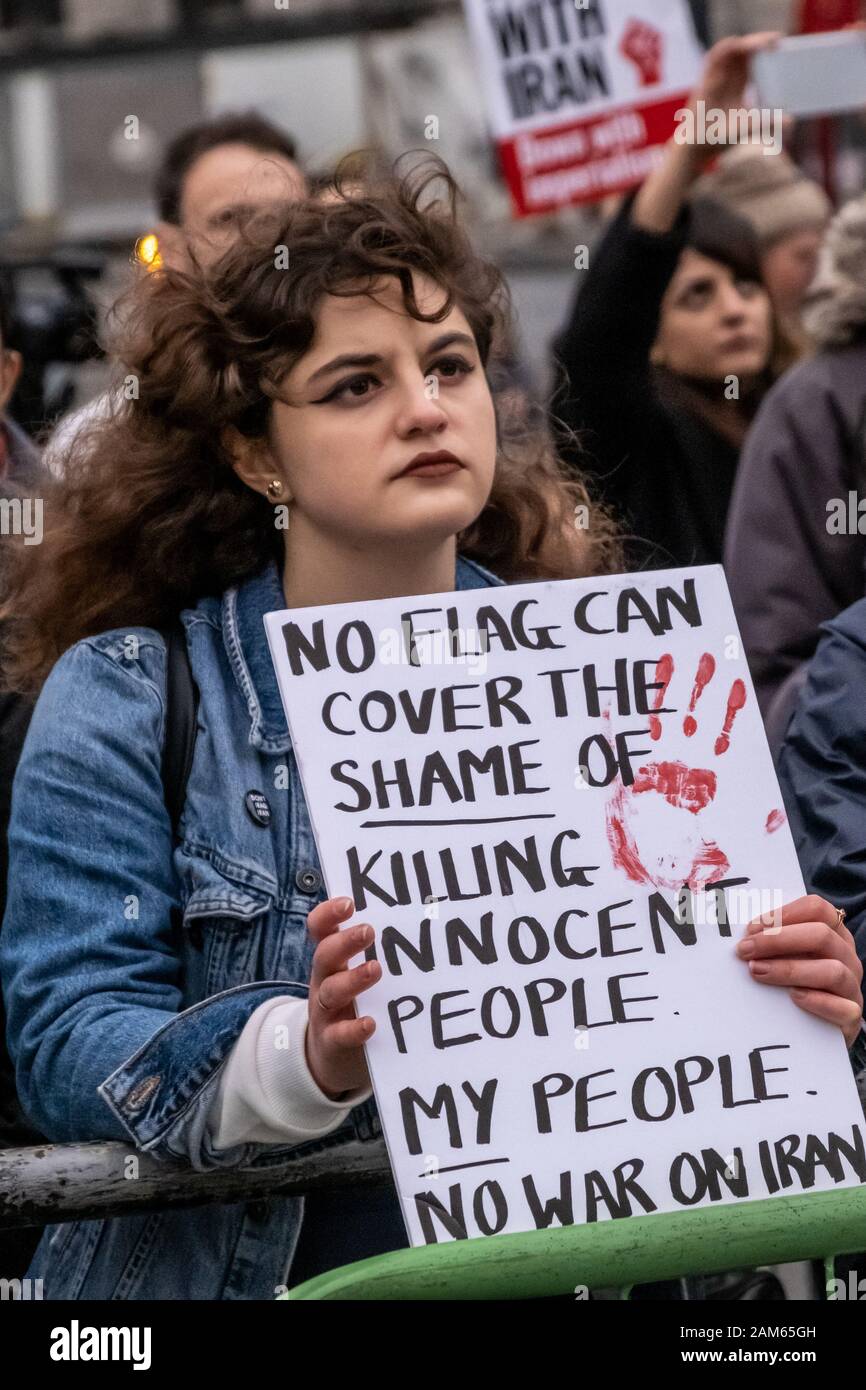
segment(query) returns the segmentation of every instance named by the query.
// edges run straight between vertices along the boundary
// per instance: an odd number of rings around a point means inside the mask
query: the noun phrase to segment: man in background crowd
[[[284,203],[298,201],[308,193],[308,179],[298,163],[294,138],[255,111],[223,114],[180,132],[167,147],[155,181],[154,194],[159,219],[155,227],[161,263],[180,270],[189,267],[192,258],[205,266],[218,260],[246,222]],[[111,406],[111,395],[104,393],[61,419],[46,449],[45,462],[50,471],[61,474],[75,439],[106,416]]]
[[[226,250],[245,222],[273,206],[302,199],[308,191],[307,178],[298,163],[293,138],[254,112],[226,114],[185,130],[168,146],[154,187],[160,221],[156,229],[163,262],[181,267],[191,251],[199,261],[213,261]]]

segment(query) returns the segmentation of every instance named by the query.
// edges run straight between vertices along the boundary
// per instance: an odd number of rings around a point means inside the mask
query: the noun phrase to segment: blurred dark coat
[[[845,910],[862,960],[866,960],[866,703],[866,599],[862,599],[823,627],[819,648],[808,668],[804,686],[778,759],[779,776],[794,840],[807,887]]]
[[[862,521],[863,535],[855,526],[840,534],[834,518],[840,507],[866,497],[866,342],[840,350],[826,351],[790,371],[770,393],[761,409],[746,444],[731,506],[725,557],[727,574],[758,697],[772,739],[782,734],[806,672],[801,668],[816,652],[820,627],[866,593],[866,507]]]

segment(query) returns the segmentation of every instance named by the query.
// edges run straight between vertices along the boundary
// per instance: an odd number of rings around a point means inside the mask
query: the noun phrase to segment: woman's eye
[[[451,378],[466,375],[474,370],[473,366],[463,358],[458,356],[452,356],[441,359],[435,363],[433,369],[446,378]]]
[[[362,401],[378,393],[377,389],[383,384],[378,377],[369,373],[362,373],[348,379],[341,383],[317,404],[332,403],[342,403],[351,404]],[[474,365],[459,356],[450,356],[437,360],[429,370],[429,374],[436,374],[441,378],[453,380],[464,377],[474,370]]]
[[[683,302],[687,308],[696,308],[704,306],[708,302],[709,296],[709,291],[707,286],[692,286],[685,294]]]
[[[378,379],[369,374],[364,374],[353,377],[342,383],[324,399],[328,401],[352,399],[362,399],[372,393],[372,386],[376,384]]]

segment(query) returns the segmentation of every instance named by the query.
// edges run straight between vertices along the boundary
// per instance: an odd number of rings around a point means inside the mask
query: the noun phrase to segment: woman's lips
[[[413,461],[396,476],[401,477],[417,476],[430,477],[445,476],[463,467],[461,461],[448,450],[438,450],[419,453]]]
[[[753,351],[761,346],[760,340],[755,335],[742,334],[733,337],[725,341],[721,346],[721,351],[726,354],[733,352]]]
[[[398,477],[435,477],[444,476],[461,470],[462,465],[453,461],[441,461],[415,465],[401,473]]]

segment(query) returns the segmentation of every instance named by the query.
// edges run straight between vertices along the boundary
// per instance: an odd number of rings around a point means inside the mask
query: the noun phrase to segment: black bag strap
[[[173,832],[176,838],[185,801],[187,784],[192,764],[197,728],[199,693],[192,674],[184,628],[179,618],[162,632],[166,647],[166,696],[165,731],[161,765],[165,802],[170,814]]]

